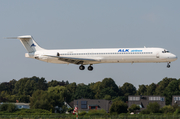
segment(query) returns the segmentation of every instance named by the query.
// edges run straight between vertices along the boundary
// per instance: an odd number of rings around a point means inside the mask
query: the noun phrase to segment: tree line
[[[85,84],[82,83],[78,84],[74,83],[76,82],[70,83],[67,81],[63,81],[52,80],[48,82],[44,78],[40,78],[35,76],[28,78],[22,78],[18,80],[13,79],[8,82],[4,82],[0,84],[0,102],[19,102],[30,103],[30,107],[33,109],[45,109],[50,111],[54,111],[54,107],[56,106],[63,107],[64,103],[63,102],[65,101],[69,103],[75,99],[85,98],[94,99],[103,99],[112,100],[113,102],[120,101],[127,102],[128,100],[128,95],[156,95],[165,96],[166,98],[166,103],[167,105],[171,104],[172,99],[172,95],[180,95],[180,79],[171,78],[167,78],[167,77],[158,82],[157,84],[153,83],[149,85],[143,85],[145,84],[139,85],[139,86],[138,90],[133,84],[127,82],[122,85],[123,86],[118,86],[112,78],[105,78],[101,81],[93,83]]]

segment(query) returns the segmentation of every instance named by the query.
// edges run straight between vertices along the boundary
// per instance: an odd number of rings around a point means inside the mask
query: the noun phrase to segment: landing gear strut
[[[93,69],[92,65],[91,67],[92,63],[89,67],[88,65],[88,70],[90,71],[94,70]]]
[[[170,62],[167,63],[167,68],[170,68]]]
[[[86,68],[82,65],[80,66],[79,67],[80,70],[84,70]]]

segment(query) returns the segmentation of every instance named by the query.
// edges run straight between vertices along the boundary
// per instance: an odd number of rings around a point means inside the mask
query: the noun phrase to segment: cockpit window
[[[169,53],[169,51],[165,50],[163,51],[161,52],[163,53]]]

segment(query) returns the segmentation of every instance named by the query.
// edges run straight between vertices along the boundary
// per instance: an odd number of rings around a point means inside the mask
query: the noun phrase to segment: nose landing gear
[[[167,63],[167,68],[170,68],[170,62]]]

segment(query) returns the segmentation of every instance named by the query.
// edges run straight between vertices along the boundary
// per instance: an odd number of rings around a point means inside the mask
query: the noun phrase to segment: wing
[[[77,65],[80,64],[95,64],[100,63],[101,60],[100,59],[94,60],[96,59],[92,59],[80,58],[66,57],[55,56],[49,55],[43,55],[46,56],[54,58],[58,58],[57,59],[68,63],[77,64]]]

